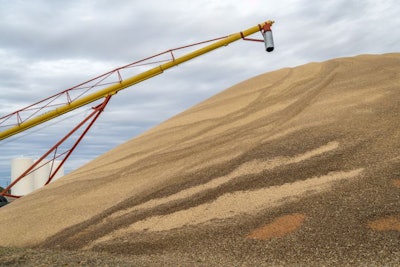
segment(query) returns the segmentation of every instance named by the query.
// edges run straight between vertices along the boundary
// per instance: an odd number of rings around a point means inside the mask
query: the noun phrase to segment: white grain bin
[[[11,179],[12,183],[14,181],[33,164],[33,159],[29,158],[16,158],[12,160],[11,165]],[[33,191],[34,186],[33,183],[33,174],[31,173],[23,178],[17,183],[12,187],[11,192],[14,195],[23,196],[28,194]]]
[[[34,177],[34,190],[38,189],[44,186],[47,181],[49,177],[49,173],[50,171],[49,167],[49,163],[43,164],[47,161],[46,160],[42,160],[42,162],[38,164],[37,168],[38,167],[41,166],[40,168],[36,169],[36,170],[33,175]]]

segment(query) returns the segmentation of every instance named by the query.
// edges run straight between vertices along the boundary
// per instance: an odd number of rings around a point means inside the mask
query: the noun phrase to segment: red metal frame
[[[0,195],[17,198],[21,197],[7,193],[13,186],[26,176],[31,173],[40,168],[51,161],[52,161],[52,164],[49,177],[45,185],[51,182],[54,177],[84,137],[103,111],[106,106],[111,98],[111,95],[108,95],[101,104],[94,107],[92,113],[83,120],[59,141],[50,149],[39,159],[26,170],[16,179],[0,193]],[[69,137],[90,120],[92,119],[78,138],[70,149],[58,155],[57,156],[57,151],[60,145],[66,141]],[[65,155],[58,167],[52,172],[54,160],[62,156]],[[53,159],[43,163],[42,162],[50,153],[54,152]]]
[[[242,39],[248,41],[263,42],[265,41],[260,39],[247,38],[243,36],[245,35],[241,32],[240,32]],[[266,30],[265,26],[263,29],[259,23],[258,26],[260,30],[260,32],[266,31],[265,28]]]
[[[183,49],[226,38],[229,36],[221,37],[171,49],[117,68],[72,87],[53,95],[39,101],[26,107],[4,116],[0,117],[0,131],[20,124],[32,118],[40,113],[45,113],[47,109],[68,104],[78,99],[89,92],[92,89],[112,84],[119,83],[123,80],[123,78],[120,71],[130,68],[154,64],[171,60],[175,60],[174,51]],[[169,59],[162,59],[154,61],[149,61],[166,54],[170,54],[171,58]],[[105,81],[108,79],[112,79],[112,81]],[[73,93],[78,94],[73,97]]]

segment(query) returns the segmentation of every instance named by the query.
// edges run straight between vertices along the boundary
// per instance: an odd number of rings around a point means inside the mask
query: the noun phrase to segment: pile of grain
[[[153,262],[184,262],[189,265],[216,264],[295,264],[320,263],[347,264],[364,262],[372,264],[394,263],[400,259],[399,238],[400,175],[398,171],[400,162],[400,93],[400,53],[337,59],[268,73],[243,82],[201,103],[103,155],[58,181],[15,202],[0,210],[0,246],[34,247],[45,249],[54,248],[126,255],[135,259],[149,259]]]

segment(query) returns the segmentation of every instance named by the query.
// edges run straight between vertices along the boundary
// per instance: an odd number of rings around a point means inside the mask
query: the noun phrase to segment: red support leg
[[[58,147],[70,137],[74,133],[92,118],[89,124],[68,152],[60,164],[54,172],[50,172],[50,176],[45,185],[46,185],[50,182],[72,153],[100,115],[103,112],[111,97],[109,94],[102,103],[95,107],[93,107],[93,112],[75,127],[66,135],[49,150],[38,160],[30,167],[24,172],[0,193],[0,195],[18,198],[21,196],[17,196],[7,193],[12,187],[27,175],[32,172],[36,170],[35,167],[37,167],[48,155],[54,151],[55,153],[53,157],[53,161],[55,160]]]

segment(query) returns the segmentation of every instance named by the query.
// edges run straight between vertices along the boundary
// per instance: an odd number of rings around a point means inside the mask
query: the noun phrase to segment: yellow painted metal
[[[202,55],[241,39],[243,33],[243,38],[257,32],[266,24],[272,25],[275,22],[270,20],[238,33],[229,35],[225,38],[204,47],[172,60],[134,76],[126,79],[117,84],[115,84],[78,99],[70,103],[28,120],[18,125],[12,127],[4,131],[0,132],[0,140],[2,140],[28,129],[78,108],[84,106],[109,95],[114,94],[121,90],[146,80],[162,73],[163,71]]]

